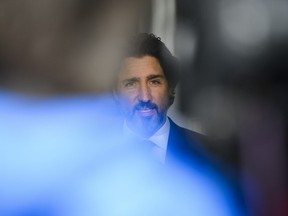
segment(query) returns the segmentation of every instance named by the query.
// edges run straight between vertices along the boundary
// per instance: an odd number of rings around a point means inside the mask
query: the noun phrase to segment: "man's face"
[[[117,89],[121,99],[121,103],[125,113],[127,123],[129,127],[144,136],[151,136],[164,124],[166,117],[167,111],[170,105],[169,100],[169,89],[167,80],[158,60],[154,57],[150,56],[138,57],[140,58],[132,57],[126,58],[124,62],[118,77]]]

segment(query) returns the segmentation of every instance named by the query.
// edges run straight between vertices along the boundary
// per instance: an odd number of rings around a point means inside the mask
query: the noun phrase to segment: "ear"
[[[174,103],[175,95],[175,88],[171,88],[169,91],[169,106],[170,106]]]

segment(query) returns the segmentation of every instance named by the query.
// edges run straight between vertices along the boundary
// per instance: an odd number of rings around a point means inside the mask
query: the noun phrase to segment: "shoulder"
[[[207,161],[209,157],[209,155],[205,148],[208,145],[209,141],[208,137],[202,134],[189,130],[178,125],[169,118],[170,124],[170,131],[168,143],[168,151],[173,154],[182,158],[185,157],[191,158],[203,161]]]
[[[178,145],[182,144],[180,142],[184,143],[188,145],[206,145],[206,144],[208,141],[208,137],[204,135],[199,133],[185,128],[178,125],[169,118],[170,124],[170,140],[176,142],[177,140],[177,145]]]
[[[219,165],[216,161],[214,157],[207,147],[210,145],[210,141],[208,137],[202,134],[187,129],[179,126],[170,119],[170,131],[168,144],[169,160],[169,164],[174,162],[182,164],[191,168],[200,170],[204,172],[214,172],[219,174],[221,173]]]

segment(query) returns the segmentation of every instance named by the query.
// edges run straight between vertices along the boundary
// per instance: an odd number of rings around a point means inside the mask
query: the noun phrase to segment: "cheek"
[[[120,97],[121,103],[124,108],[129,109],[129,108],[134,106],[135,104],[135,96],[133,94],[125,93],[126,94],[122,94]]]
[[[135,100],[135,94],[132,92],[126,92],[122,94],[124,96],[122,96],[125,101],[128,102],[133,102],[131,101]]]
[[[168,92],[164,91],[165,92],[161,92],[161,94],[158,94],[157,97],[156,101],[155,101],[160,109],[163,110],[168,109],[168,108],[170,104],[169,100],[169,96]]]

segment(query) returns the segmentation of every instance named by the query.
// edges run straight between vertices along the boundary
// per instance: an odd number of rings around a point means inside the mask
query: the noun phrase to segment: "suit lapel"
[[[168,141],[166,155],[166,163],[168,163],[173,159],[174,155],[178,152],[185,141],[184,142],[183,136],[185,134],[181,134],[181,128],[178,126],[169,118],[170,124],[170,129]]]
[[[198,141],[200,135],[196,133],[188,130],[177,125],[169,118],[170,124],[170,130],[166,154],[166,163],[168,164],[173,160],[178,159],[176,160],[193,161],[202,161],[206,157],[201,146]]]

